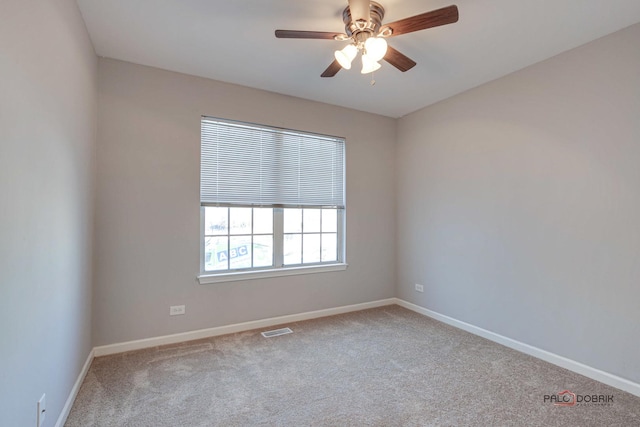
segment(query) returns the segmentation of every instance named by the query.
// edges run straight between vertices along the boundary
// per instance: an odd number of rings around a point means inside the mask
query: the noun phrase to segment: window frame
[[[303,274],[345,270],[349,266],[346,262],[346,204],[343,198],[340,206],[289,205],[275,204],[260,202],[253,204],[224,203],[205,204],[201,196],[200,207],[200,245],[199,256],[200,272],[197,278],[200,284],[204,284],[245,280]],[[229,209],[234,207],[273,208],[273,266],[243,268],[206,271],[205,266],[206,249],[205,244],[207,237],[205,229],[205,208],[215,206]],[[284,232],[284,212],[287,208],[310,209],[324,209],[331,208],[336,210],[337,222],[336,236],[337,244],[335,261],[328,261],[322,262],[322,248],[320,252],[320,262],[304,263],[303,253],[301,248],[301,263],[293,265],[284,265],[284,244],[285,234],[292,234]],[[267,130],[279,130],[284,133],[293,132],[311,136],[315,135],[332,139],[338,138],[345,144],[344,138],[335,137],[298,131],[292,129],[276,128],[266,125],[260,125],[210,117],[202,116],[200,121],[211,119],[225,123],[239,123]],[[344,198],[346,181],[346,150],[342,148],[342,193]],[[322,242],[322,228],[318,233]],[[306,234],[303,228],[299,234]],[[251,199],[244,203],[252,203]]]

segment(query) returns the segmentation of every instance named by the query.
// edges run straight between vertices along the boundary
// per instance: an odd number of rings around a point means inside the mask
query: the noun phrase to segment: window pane
[[[254,225],[253,234],[273,234],[273,208],[254,208],[253,217]]]
[[[254,236],[253,243],[253,249],[254,253],[253,266],[256,267],[268,267],[273,266],[273,236],[269,235],[270,236]]]
[[[298,233],[302,232],[302,209],[298,209],[286,208],[284,211],[284,233]]]
[[[303,232],[307,233],[310,232],[320,232],[320,215],[321,209],[303,209]]]
[[[337,232],[337,209],[322,209],[322,232]]]
[[[284,254],[283,265],[290,265],[301,264],[301,248],[302,236],[299,234],[289,234],[284,236],[284,246],[283,250]]]
[[[204,267],[205,271],[209,271],[224,270],[228,269],[228,239],[225,235],[224,237],[209,237],[205,238],[205,252]]]
[[[205,207],[205,216],[204,235],[226,235],[228,228],[228,208],[224,207]]]
[[[230,264],[230,269],[251,268],[251,236],[230,236],[230,247],[228,256]]]
[[[251,234],[251,214],[252,208],[230,208],[230,234]]]
[[[307,263],[320,262],[320,234],[304,234],[303,239],[303,263]]]
[[[337,261],[337,233],[322,233],[322,251],[321,258],[322,262],[333,261]]]

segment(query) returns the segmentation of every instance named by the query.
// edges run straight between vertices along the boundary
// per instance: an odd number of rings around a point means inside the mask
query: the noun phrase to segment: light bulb
[[[379,69],[381,66],[379,63],[374,60],[367,54],[363,54],[362,57],[362,62],[363,66],[361,72],[363,74],[365,74],[373,72]]]
[[[381,60],[385,56],[387,49],[387,43],[384,38],[376,37],[369,37],[365,42],[365,47],[366,51],[369,56],[373,61],[377,61]]]
[[[355,57],[357,53],[357,48],[352,44],[350,44],[341,50],[335,51],[334,55],[339,64],[345,69],[349,70],[351,67],[351,62]]]

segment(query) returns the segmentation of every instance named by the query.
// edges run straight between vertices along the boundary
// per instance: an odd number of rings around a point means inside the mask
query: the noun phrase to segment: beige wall
[[[319,103],[108,59],[99,61],[99,121],[97,213],[94,344],[101,345],[381,299],[393,296],[395,290],[394,165],[396,120]],[[199,183],[200,115],[207,115],[346,137],[347,205],[347,260],[350,266],[346,271],[206,285],[195,282],[199,269]],[[186,304],[186,315],[169,317],[169,305]]]
[[[54,425],[91,349],[91,277],[93,196],[95,140],[97,116],[97,61],[75,1],[3,0],[0,9],[0,357],[0,426],[36,426],[36,403],[44,392],[47,396],[46,427]]]
[[[398,296],[430,309],[637,382],[640,381],[640,177],[640,49],[640,24],[629,28],[407,116],[399,121],[397,161],[398,220]],[[423,295],[413,290],[415,282],[425,286]]]

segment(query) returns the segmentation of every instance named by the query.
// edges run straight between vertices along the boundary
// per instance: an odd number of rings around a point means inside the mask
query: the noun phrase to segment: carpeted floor
[[[640,426],[640,398],[396,306],[381,308],[289,324],[295,333],[264,339],[258,330],[98,358],[93,363],[68,418],[67,426],[353,426]],[[566,389],[578,395],[611,395],[614,402],[603,405],[556,406],[544,400],[545,395],[554,395]]]

